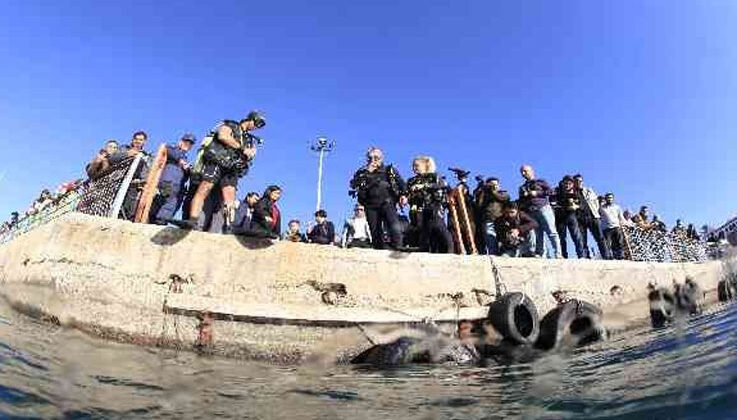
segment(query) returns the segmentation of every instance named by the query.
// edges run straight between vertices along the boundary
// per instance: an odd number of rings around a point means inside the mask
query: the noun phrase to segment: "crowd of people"
[[[289,220],[285,233],[281,231],[280,185],[269,185],[262,193],[248,192],[240,202],[236,197],[238,180],[246,174],[256,156],[260,139],[251,133],[267,125],[263,113],[252,111],[240,120],[223,120],[202,141],[192,162],[187,155],[198,142],[193,134],[185,134],[175,143],[166,145],[166,163],[160,177],[147,222],[217,233],[229,233],[324,245],[441,253],[475,250],[483,254],[525,257],[568,258],[568,237],[578,258],[626,259],[626,234],[623,227],[635,226],[642,230],[666,231],[666,226],[656,215],[651,217],[647,206],[642,206],[637,214],[631,214],[616,204],[613,192],[600,195],[584,183],[583,175],[566,175],[554,186],[538,177],[532,165],[521,165],[521,181],[516,200],[501,186],[501,179],[477,177],[475,189],[468,186],[469,172],[453,168],[458,183],[453,187],[439,174],[434,158],[422,154],[412,161],[413,176],[405,181],[396,166],[385,163],[383,150],[375,147],[368,149],[365,165],[358,169],[349,183],[351,196],[357,199],[352,216],[345,221],[341,232],[337,233],[325,210],[318,210],[306,225],[297,219]],[[118,164],[140,155],[150,162],[152,156],[144,149],[149,136],[143,131],[137,131],[126,146],[109,139],[85,168],[90,181],[104,177]],[[145,182],[147,167],[143,164],[134,176],[123,203],[122,216],[132,220]],[[54,202],[55,197],[45,189],[24,215],[40,211]],[[672,232],[679,237],[699,240],[696,229],[678,220]],[[11,230],[21,216],[16,211],[2,226],[3,231]],[[597,246],[595,250],[589,246],[591,237]],[[181,211],[182,219],[174,218]]]

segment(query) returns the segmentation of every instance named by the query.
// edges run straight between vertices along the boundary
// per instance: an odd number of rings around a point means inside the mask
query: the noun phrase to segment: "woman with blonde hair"
[[[446,202],[447,186],[444,180],[438,176],[434,159],[426,155],[419,155],[412,160],[412,165],[415,175],[407,181],[408,199],[410,207],[410,218],[412,230],[414,234],[414,245],[418,246],[422,252],[445,253],[453,253],[452,237],[447,227],[446,218]]]

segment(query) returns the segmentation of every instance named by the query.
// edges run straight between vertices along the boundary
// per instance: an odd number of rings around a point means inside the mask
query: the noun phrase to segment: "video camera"
[[[449,167],[448,170],[454,173],[454,174],[459,182],[465,182],[467,179],[470,172],[463,169],[453,167]]]
[[[252,134],[248,132],[247,131],[244,135],[244,142],[246,146],[251,147],[261,146],[264,142],[262,138]]]

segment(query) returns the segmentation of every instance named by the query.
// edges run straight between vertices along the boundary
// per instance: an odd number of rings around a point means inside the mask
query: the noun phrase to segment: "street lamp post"
[[[334,148],[336,144],[335,141],[329,140],[326,137],[320,136],[310,146],[311,150],[319,153],[318,175],[317,188],[317,196],[316,211],[321,209],[321,185],[322,181],[323,165],[324,157],[325,153],[331,152]]]

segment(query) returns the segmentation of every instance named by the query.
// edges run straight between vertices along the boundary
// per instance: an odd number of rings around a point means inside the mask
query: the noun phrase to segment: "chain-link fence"
[[[84,185],[80,185],[73,189],[68,191],[54,199],[46,205],[36,211],[32,214],[28,214],[21,218],[9,228],[0,232],[0,244],[7,242],[22,234],[34,229],[65,214],[75,210],[82,195]]]
[[[27,214],[9,227],[0,231],[0,244],[5,243],[23,234],[70,212],[77,211],[91,215],[107,217],[117,217],[121,212],[130,184],[140,165],[144,165],[140,154],[136,157],[127,159],[109,168],[99,176],[78,185],[55,198],[32,214]]]
[[[141,155],[137,155],[112,166],[99,176],[93,180],[89,180],[83,196],[80,201],[76,211],[90,215],[106,217],[118,217],[120,213],[126,194],[135,174],[141,164]]]
[[[637,261],[668,262],[693,262],[704,261],[707,257],[706,246],[703,242],[689,238],[681,234],[670,232],[665,232],[655,229],[642,229],[638,227],[627,226],[622,229],[626,240],[625,247],[630,260]]]

